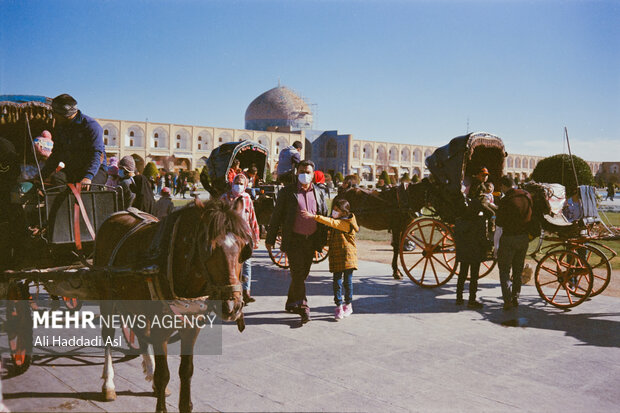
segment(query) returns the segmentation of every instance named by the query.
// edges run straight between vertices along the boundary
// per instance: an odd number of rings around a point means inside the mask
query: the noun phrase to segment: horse
[[[260,194],[253,202],[257,221],[260,229],[261,237],[266,233],[266,229],[269,224],[270,219],[273,212],[275,208],[275,196],[268,196],[264,194]]]
[[[392,270],[394,279],[401,279],[402,275],[397,265],[401,235],[413,218],[427,203],[427,198],[426,194],[429,188],[428,182],[424,180],[418,183],[408,185],[406,189],[399,187],[393,187],[381,192],[363,189],[353,185],[346,185],[345,189],[340,191],[335,199],[342,198],[346,199],[351,207],[351,212],[355,214],[359,225],[372,230],[390,230],[392,235],[391,245],[393,249]]]
[[[138,308],[140,304],[131,300],[167,300],[183,298],[189,300],[207,297],[211,300],[222,300],[222,321],[236,321],[240,331],[244,329],[242,308],[243,304],[240,277],[242,263],[252,255],[252,243],[249,228],[235,209],[219,200],[211,200],[204,204],[197,201],[169,215],[160,222],[144,213],[122,212],[114,214],[102,224],[97,234],[94,256],[94,267],[131,266],[147,266],[156,262],[161,270],[148,280],[146,276],[126,277],[125,281],[110,282],[110,278],[102,277],[98,284],[102,318],[116,312],[112,300],[124,300],[122,313],[135,314],[145,307]],[[147,379],[153,379],[158,411],[165,412],[166,387],[170,377],[167,362],[167,343],[176,329],[150,325],[150,329],[134,330],[138,337]],[[193,348],[200,330],[197,326],[178,328],[181,341],[180,387],[179,410],[185,412],[192,410],[191,395],[191,379],[193,372]],[[102,391],[106,401],[116,399],[111,351],[111,347],[108,343],[105,347],[105,356]],[[102,334],[104,340],[114,336],[114,329],[103,325]],[[153,346],[155,357],[146,354],[148,342]],[[159,253],[154,256],[154,250],[158,249]]]

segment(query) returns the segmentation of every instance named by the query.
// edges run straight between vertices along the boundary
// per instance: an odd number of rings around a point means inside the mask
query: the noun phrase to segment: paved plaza
[[[314,266],[308,282],[308,293],[314,321],[302,327],[298,316],[283,312],[289,273],[272,265],[264,249],[255,252],[253,293],[258,300],[245,309],[247,329],[241,334],[233,323],[224,326],[224,355],[196,357],[192,391],[194,411],[362,411],[366,412],[453,411],[618,412],[620,407],[617,391],[620,385],[620,299],[599,296],[568,312],[545,306],[533,286],[525,286],[518,311],[504,312],[501,308],[499,283],[492,279],[481,280],[479,297],[486,305],[480,312],[454,306],[455,280],[438,289],[421,289],[408,280],[394,281],[388,265],[364,261],[354,275],[354,316],[339,322],[334,322],[331,278],[326,262]],[[150,383],[144,381],[140,358],[124,357],[118,352],[115,365],[118,399],[114,402],[102,402],[100,396],[103,357],[61,358],[38,359],[26,373],[3,381],[5,403],[15,411],[154,411],[155,405]],[[171,375],[169,409],[175,412],[178,400],[178,357],[170,356]]]

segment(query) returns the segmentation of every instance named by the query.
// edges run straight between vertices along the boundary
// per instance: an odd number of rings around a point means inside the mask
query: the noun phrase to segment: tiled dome
[[[304,129],[311,128],[312,124],[312,114],[307,103],[290,89],[283,86],[278,86],[262,94],[252,101],[248,107],[245,114],[246,128],[262,130],[269,126],[289,126],[294,129]]]

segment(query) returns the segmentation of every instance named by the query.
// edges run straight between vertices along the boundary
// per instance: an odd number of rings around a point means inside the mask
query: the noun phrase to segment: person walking
[[[610,182],[607,187],[607,195],[605,200],[609,199],[613,202],[614,201],[615,191],[615,186],[614,184]]]
[[[154,208],[153,213],[158,219],[162,219],[173,212],[175,208],[173,203],[171,199],[171,190],[167,187],[163,187],[160,192],[161,196],[159,200],[155,204]]]
[[[488,242],[486,236],[486,225],[484,216],[481,215],[482,205],[478,199],[474,199],[466,198],[467,205],[462,215],[456,219],[454,235],[456,250],[456,259],[459,269],[456,296],[456,305],[461,305],[464,303],[463,296],[465,282],[468,276],[470,277],[469,290],[468,308],[479,309],[483,307],[482,303],[476,300],[480,267],[481,262],[485,259],[488,246]]]
[[[329,271],[333,273],[333,286],[335,307],[335,320],[338,321],[353,314],[353,307],[352,302],[353,296],[352,275],[357,266],[356,232],[360,231],[355,217],[350,211],[350,204],[345,198],[334,199],[331,218],[312,214],[306,211],[301,212],[302,217],[311,218],[318,222],[331,228],[328,236],[329,254]],[[343,297],[343,286],[344,288],[344,300]]]
[[[259,233],[259,229],[253,204],[251,197],[246,191],[248,180],[244,174],[238,174],[233,179],[232,185],[230,190],[222,195],[221,199],[234,207],[241,200],[240,214],[248,225],[253,242],[253,250],[258,248],[260,238]],[[251,266],[251,258],[243,262],[242,269],[243,300],[246,305],[256,300],[251,295],[251,279],[252,275]]]
[[[327,235],[327,228],[313,219],[303,217],[300,211],[306,211],[313,215],[327,216],[328,212],[324,194],[321,190],[312,183],[314,176],[314,162],[305,159],[298,166],[296,178],[297,185],[288,185],[279,191],[274,211],[273,211],[265,243],[268,250],[272,249],[280,229],[282,236],[280,249],[288,254],[291,278],[291,282],[284,311],[299,314],[303,325],[310,321],[310,309],[306,295],[305,281],[309,274],[313,258],[316,251],[321,251],[326,243]]]
[[[529,241],[527,228],[532,216],[532,198],[527,191],[515,188],[515,184],[511,177],[505,176],[500,179],[500,189],[505,196],[498,202],[498,206],[496,222],[498,226],[502,227],[502,234],[499,242],[498,263],[504,310],[518,306],[518,298],[521,288],[521,279]],[[512,283],[510,278],[512,269]]]
[[[155,203],[153,192],[153,188],[149,180],[143,175],[136,175],[135,165],[135,161],[132,156],[128,155],[122,158],[119,162],[119,168],[118,172],[120,180],[119,185],[122,189],[125,210],[131,206],[145,212],[152,214]]]

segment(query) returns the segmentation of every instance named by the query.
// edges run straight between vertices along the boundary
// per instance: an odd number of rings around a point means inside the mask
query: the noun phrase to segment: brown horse
[[[405,191],[402,187],[393,187],[382,192],[372,191],[355,187],[350,187],[340,192],[336,198],[345,198],[350,204],[351,210],[355,215],[360,226],[373,230],[390,230],[392,234],[393,257],[392,262],[393,278],[398,279],[402,278],[397,262],[401,235],[416,213],[420,211],[427,201],[428,182],[423,181],[418,183],[409,185]]]
[[[103,223],[97,234],[94,262],[95,267],[135,266],[141,269],[156,262],[160,269],[147,283],[147,277],[134,276],[111,283],[110,278],[102,277],[97,288],[100,292],[102,317],[118,311],[129,314],[141,313],[137,302],[123,301],[123,309],[113,308],[114,304],[110,300],[151,300],[194,299],[207,296],[212,300],[222,300],[222,317],[224,321],[237,321],[240,331],[243,327],[240,274],[243,261],[250,257],[252,250],[250,233],[244,220],[229,206],[215,199],[203,205],[199,201],[173,213],[160,222],[150,220],[148,215],[126,212],[115,214]],[[166,387],[170,377],[167,362],[167,342],[176,329],[152,326],[144,331],[134,330],[139,338],[147,380],[152,372],[152,356],[145,356],[147,343],[151,343],[155,355],[154,388],[157,399],[157,411],[166,411],[165,397]],[[184,412],[192,410],[190,390],[193,367],[193,347],[200,330],[196,326],[178,329],[181,339],[180,389],[179,410]],[[115,400],[114,379],[110,345],[106,345],[105,353],[103,394],[107,400]],[[114,336],[114,328],[103,328],[102,334],[105,339]]]

